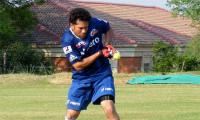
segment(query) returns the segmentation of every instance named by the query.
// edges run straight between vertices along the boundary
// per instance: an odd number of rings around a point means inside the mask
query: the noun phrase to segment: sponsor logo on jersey
[[[100,38],[98,37],[97,37],[91,41],[89,45],[89,49],[90,48],[94,46],[100,42]]]
[[[113,91],[113,89],[111,88],[103,88],[102,87],[101,92],[108,91]]]
[[[92,37],[99,32],[97,31],[99,30],[93,29],[92,30],[90,33],[91,38]]]
[[[78,58],[78,57],[71,54],[69,57],[69,61],[72,62]]]
[[[72,52],[72,50],[71,46],[65,46],[67,47],[63,47],[63,50],[65,54],[68,54]]]
[[[87,44],[83,41],[81,41],[77,43],[76,46],[77,48],[81,48],[81,47],[86,45]]]

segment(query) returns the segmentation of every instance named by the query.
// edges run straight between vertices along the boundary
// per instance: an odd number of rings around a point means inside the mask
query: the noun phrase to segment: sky
[[[102,2],[115,3],[130,4],[140,5],[149,6],[154,6],[162,8],[169,10],[170,10],[170,8],[166,6],[167,2],[167,0],[80,0],[83,1],[93,1],[94,3],[94,1],[98,2]]]

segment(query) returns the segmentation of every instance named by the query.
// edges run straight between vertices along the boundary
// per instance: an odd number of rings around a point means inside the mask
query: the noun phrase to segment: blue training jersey
[[[89,23],[87,34],[85,38],[83,39],[80,38],[76,36],[70,28],[65,30],[64,34],[61,41],[62,47],[66,57],[72,65],[77,62],[97,52],[103,48],[102,35],[106,33],[110,28],[109,24],[107,21],[95,18],[92,18]],[[72,79],[80,79],[90,77],[94,75],[103,73],[104,75],[107,74],[112,74],[110,64],[108,59],[103,57],[98,57],[95,62],[90,65],[82,70],[80,71],[76,71],[73,67],[72,70]]]

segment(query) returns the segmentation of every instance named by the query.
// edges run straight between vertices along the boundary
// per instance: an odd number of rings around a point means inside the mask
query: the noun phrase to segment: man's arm
[[[113,36],[113,31],[111,27],[110,28],[105,34],[105,45],[107,45],[111,44],[111,40]]]
[[[78,71],[79,71],[87,67],[93,63],[96,59],[102,55],[101,51],[99,51],[90,56],[85,58],[81,61],[79,61],[73,64],[73,67]]]
[[[73,64],[73,67],[78,71],[79,71],[87,67],[93,63],[97,58],[101,56],[107,58],[109,58],[110,54],[110,50],[109,52],[108,48],[103,48],[103,49],[99,51],[88,57],[84,58],[84,59]]]
[[[105,46],[109,49],[113,51],[111,52],[116,52],[116,49],[111,45],[111,41],[113,37],[113,31],[111,27],[110,28],[105,34]]]

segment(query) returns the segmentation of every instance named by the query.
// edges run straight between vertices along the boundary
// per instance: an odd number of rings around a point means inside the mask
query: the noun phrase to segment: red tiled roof
[[[91,9],[105,13],[109,15],[117,17],[123,19],[138,20],[151,24],[162,27],[168,29],[172,31],[176,31],[179,33],[185,34],[191,36],[189,35],[194,35],[196,31],[195,29],[190,27],[191,21],[187,19],[180,17],[174,18],[176,17],[172,17],[171,13],[168,11],[160,8],[154,7],[149,7],[134,5],[113,4],[101,3],[93,3],[77,2],[77,4],[85,7]]]
[[[115,34],[113,44],[116,45],[127,45],[136,44],[140,45],[147,44],[151,44],[157,40],[164,40],[164,42],[174,44],[178,44],[185,45],[197,31],[197,29],[190,27],[191,21],[187,19],[179,17],[172,17],[171,13],[163,9],[155,7],[147,7],[135,5],[131,5],[113,4],[107,3],[85,2],[65,0],[49,0],[42,5],[33,6],[32,9],[37,15],[40,24],[39,25],[42,29],[43,32],[38,32],[38,34],[44,34],[54,36],[56,42],[64,31],[67,26],[68,20],[67,21],[68,12],[73,8],[78,7],[82,7],[90,11],[93,16],[101,18],[109,21],[113,29]],[[46,41],[41,39],[38,41]]]
[[[191,39],[190,36],[185,35],[181,35],[178,33],[171,31],[167,29],[156,26],[151,25],[147,23],[141,22],[143,21],[133,20],[127,20],[128,22],[141,28],[152,33],[153,33],[158,36],[161,37],[162,40],[165,40],[171,44],[183,44],[187,42],[187,41]]]

